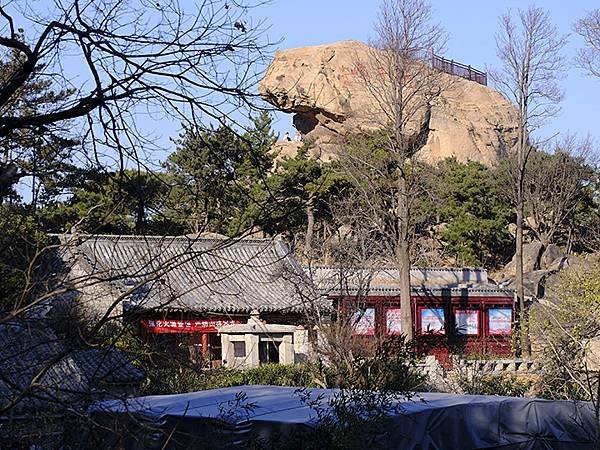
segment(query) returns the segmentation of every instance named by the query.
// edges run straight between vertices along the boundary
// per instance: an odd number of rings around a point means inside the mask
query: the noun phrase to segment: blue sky
[[[264,19],[270,27],[267,32],[271,41],[281,41],[279,48],[294,48],[351,39],[366,41],[373,35],[379,0],[273,0],[268,4],[258,7],[251,12],[252,20]],[[483,70],[497,65],[495,39],[499,16],[510,8],[526,8],[529,2],[513,0],[431,0],[435,17],[448,33],[445,56]],[[568,132],[591,136],[600,147],[600,128],[598,124],[598,113],[600,102],[600,80],[586,76],[578,69],[573,67],[566,72],[562,85],[566,94],[560,114],[550,120],[536,135],[540,138],[547,138],[556,134]],[[573,23],[591,9],[600,7],[600,0],[546,0],[537,4],[549,10],[553,20],[564,34],[571,34],[565,53],[566,61],[571,61],[578,47],[582,45],[581,39],[571,31]],[[180,124],[163,117],[157,120],[147,116],[138,125],[146,132],[150,133],[154,142],[168,152],[174,147],[169,138],[178,136]],[[286,131],[292,132],[292,115],[278,114],[275,127],[282,135]],[[52,0],[29,0],[26,4],[41,12]],[[163,151],[153,154],[153,159],[164,159],[167,154]],[[192,8],[192,0],[183,0],[181,5]],[[22,26],[19,19],[15,26]]]
[[[251,12],[253,20],[264,19],[269,26],[268,35],[271,41],[283,41],[278,45],[281,49],[314,45],[350,39],[368,41],[373,34],[379,0],[274,0],[268,4],[259,7]],[[495,39],[499,16],[510,8],[526,8],[529,2],[516,0],[431,0],[435,17],[448,33],[445,56],[481,69],[497,66]],[[600,150],[599,106],[600,102],[600,79],[589,78],[574,66],[566,72],[562,84],[565,95],[561,112],[550,120],[536,133],[536,137],[544,140],[553,136],[568,133],[575,133],[581,136],[590,135]],[[582,45],[581,39],[572,32],[572,25],[589,10],[600,7],[599,0],[547,0],[537,3],[549,11],[554,22],[564,34],[571,34],[565,53],[566,62],[572,61],[577,48]],[[152,154],[149,159],[155,163],[164,159],[173,148],[170,138],[177,137],[180,127],[179,123],[164,117],[156,120],[148,116],[137,125],[152,137],[153,142],[163,149]],[[282,134],[286,131],[292,132],[292,115],[277,114],[275,129]],[[51,4],[51,0],[30,0],[22,3],[40,11]],[[182,5],[187,7],[192,5],[192,0],[183,0]],[[15,26],[23,26],[18,16]]]
[[[367,41],[372,36],[378,4],[378,0],[276,0],[255,12],[266,17],[271,25],[269,35],[273,40],[283,38],[280,48],[300,47],[351,39]],[[525,8],[531,3],[515,0],[432,0],[435,17],[449,34],[446,50],[447,57],[484,69],[498,64],[495,52],[495,33],[498,27],[498,17],[508,9]],[[600,104],[600,80],[586,76],[574,67],[568,70],[562,84],[565,94],[561,113],[552,119],[537,133],[539,138],[546,138],[558,133],[570,132],[583,135],[590,134],[600,146],[599,108]],[[553,20],[564,34],[571,33],[565,55],[568,60],[572,59],[578,47],[582,44],[580,38],[572,32],[572,24],[588,10],[600,7],[598,0],[574,0],[570,1],[546,0],[536,4],[548,10]],[[280,115],[275,127],[281,132],[291,131],[291,116]]]

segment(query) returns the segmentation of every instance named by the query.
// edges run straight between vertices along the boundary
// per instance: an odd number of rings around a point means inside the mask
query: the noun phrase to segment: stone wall
[[[540,373],[541,365],[538,361],[526,359],[492,359],[472,360],[461,358],[455,358],[453,361],[452,369],[448,370],[443,368],[439,363],[434,356],[427,356],[424,363],[419,364],[419,367],[427,377],[430,388],[437,391],[446,392],[462,393],[461,385],[470,383],[474,380],[489,376],[511,376],[527,378],[531,378],[536,376]]]

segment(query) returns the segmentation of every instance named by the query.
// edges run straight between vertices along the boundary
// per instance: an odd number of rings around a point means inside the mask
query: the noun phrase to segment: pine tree
[[[266,182],[272,167],[271,147],[277,138],[271,128],[272,119],[266,112],[252,119],[252,128],[240,135],[230,128],[224,126],[206,131],[186,129],[176,142],[177,148],[169,157],[165,165],[174,182],[167,213],[172,220],[181,224],[191,233],[200,233],[206,231],[232,235],[239,234],[252,225],[249,209],[260,210],[256,194],[257,188]]]
[[[440,163],[435,181],[439,218],[445,225],[439,236],[446,244],[451,252],[457,257],[459,264],[473,266],[496,267],[506,262],[511,250],[512,238],[506,226],[510,217],[510,205],[502,199],[498,192],[494,171],[476,162],[460,163],[453,157]]]
[[[69,130],[70,123],[66,122],[62,127],[50,131],[42,127],[19,128],[12,131],[0,139],[0,203],[9,200],[13,203],[18,201],[17,185],[26,176],[30,181],[30,188],[26,199],[33,211],[60,195],[68,188],[70,176],[79,169],[73,164],[74,153],[79,142]],[[33,74],[2,108],[2,115],[34,116],[53,110],[54,106],[71,98],[76,92],[72,89],[55,90],[50,79],[38,75],[44,67],[37,67]],[[24,62],[25,54],[13,49],[0,60],[0,82],[5,83]]]

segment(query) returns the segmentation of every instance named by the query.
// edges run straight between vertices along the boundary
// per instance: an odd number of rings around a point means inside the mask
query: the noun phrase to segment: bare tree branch
[[[566,43],[566,37],[561,35],[551,21],[548,13],[540,8],[532,6],[525,10],[517,10],[515,14],[505,13],[500,19],[500,27],[496,36],[497,54],[501,63],[500,70],[491,73],[491,77],[500,91],[516,105],[518,117],[518,138],[516,146],[517,163],[515,168],[516,212],[516,281],[517,313],[515,319],[521,341],[517,350],[529,354],[531,350],[528,336],[523,281],[523,261],[524,185],[528,163],[533,147],[530,137],[530,132],[541,125],[544,121],[559,111],[557,105],[562,97],[562,92],[557,82],[564,76],[564,60],[561,53]]]

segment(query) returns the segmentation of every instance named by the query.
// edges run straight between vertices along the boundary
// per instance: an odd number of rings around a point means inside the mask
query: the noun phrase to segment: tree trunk
[[[517,356],[530,356],[531,352],[529,339],[528,312],[525,304],[523,275],[523,236],[524,214],[524,188],[526,165],[526,147],[528,144],[524,123],[521,127],[519,139],[518,158],[517,200],[516,211],[516,242],[515,249],[516,275],[515,279],[516,289],[516,303],[515,330],[517,334],[516,352]]]
[[[136,218],[135,231],[138,236],[144,234],[145,210],[145,206],[140,194],[140,197],[138,198],[137,207]]]
[[[307,224],[304,249],[305,257],[310,260],[312,253],[312,244],[314,232],[314,193],[310,193],[306,206]]]
[[[35,213],[37,210],[37,197],[38,188],[36,182],[37,179],[36,176],[32,176],[31,195],[31,203],[30,208],[31,206],[31,211]]]
[[[515,282],[516,292],[515,331],[517,335],[516,348],[516,352],[517,356],[521,356],[525,350],[525,338],[526,330],[524,327],[524,316],[525,304],[523,278],[523,207],[522,202],[518,202],[517,206],[516,217],[517,224],[516,231],[515,259],[516,267],[516,277]]]
[[[398,182],[398,240],[396,244],[396,257],[399,273],[400,301],[401,311],[401,329],[403,333],[409,341],[413,339],[413,327],[411,297],[410,280],[410,271],[411,265],[409,251],[409,226],[408,187],[404,173],[401,173]]]
[[[566,249],[566,254],[569,255],[571,254],[573,243],[573,225],[570,221],[569,226],[569,228],[567,240]]]
[[[410,282],[410,263],[408,242],[404,241],[403,242],[399,242],[397,255],[399,266],[400,297],[401,311],[401,330],[408,340],[413,340],[413,327]]]

